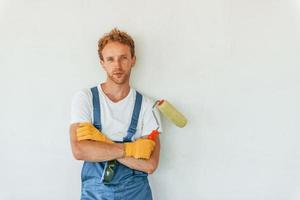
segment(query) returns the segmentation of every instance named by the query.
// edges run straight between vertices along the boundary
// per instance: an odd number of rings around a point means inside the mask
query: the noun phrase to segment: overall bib
[[[116,161],[116,165],[114,171],[114,175],[112,179],[109,183],[104,183],[104,173],[103,173],[108,165],[108,161],[100,162],[91,162],[85,161],[82,168],[81,177],[82,182],[81,195],[81,200],[152,200],[152,195],[147,176],[149,174],[136,170],[132,169]],[[128,142],[132,141],[132,137],[136,132],[137,125],[141,108],[142,100],[142,95],[136,91],[136,97],[132,116],[130,126],[128,129],[127,134],[123,139],[123,142]],[[96,87],[91,88],[93,99],[93,119],[94,117],[93,125],[100,131],[102,130],[101,119],[101,115],[99,95],[98,88]]]

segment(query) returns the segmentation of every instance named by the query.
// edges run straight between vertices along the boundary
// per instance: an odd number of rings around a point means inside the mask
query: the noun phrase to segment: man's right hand
[[[149,159],[153,150],[154,150],[155,144],[154,140],[146,139],[141,138],[136,140],[137,141],[124,143],[125,149],[125,156],[129,157],[133,157],[139,159]]]

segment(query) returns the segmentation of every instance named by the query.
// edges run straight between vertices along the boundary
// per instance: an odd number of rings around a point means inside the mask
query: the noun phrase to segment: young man
[[[157,129],[161,133],[160,119],[158,111],[153,109],[154,101],[140,93],[131,87],[129,83],[131,70],[135,63],[136,59],[134,47],[134,42],[128,34],[117,29],[113,29],[112,31],[101,38],[98,43],[98,53],[100,58],[100,62],[107,75],[106,81],[90,89],[84,89],[75,94],[72,102],[71,113],[70,138],[73,155],[78,160],[84,160],[81,176],[82,182],[81,200],[94,199],[118,199],[143,200],[152,199],[152,195],[148,180],[147,175],[153,173],[158,166],[159,158],[160,144],[158,135],[154,140],[147,139],[147,137],[152,131]]]

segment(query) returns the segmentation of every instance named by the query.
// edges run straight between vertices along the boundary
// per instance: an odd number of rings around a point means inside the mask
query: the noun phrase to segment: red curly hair
[[[126,45],[130,47],[131,55],[133,58],[135,55],[135,47],[134,42],[131,36],[125,32],[120,30],[116,28],[115,28],[110,31],[110,32],[105,34],[102,38],[99,39],[98,44],[98,53],[99,57],[103,62],[103,58],[102,51],[106,45],[110,42],[118,42],[122,44]]]

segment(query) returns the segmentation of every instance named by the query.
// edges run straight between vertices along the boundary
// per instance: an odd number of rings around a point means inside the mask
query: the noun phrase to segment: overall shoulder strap
[[[136,96],[135,101],[134,108],[132,116],[130,125],[127,131],[127,135],[123,138],[123,142],[127,142],[131,141],[132,137],[136,132],[138,122],[139,118],[140,110],[141,110],[142,100],[143,96],[137,91],[136,92]]]
[[[101,119],[101,111],[100,107],[99,92],[97,86],[92,88],[91,89],[91,90],[93,98],[92,97],[93,101],[93,118],[94,120],[93,125],[100,131],[102,130]]]

